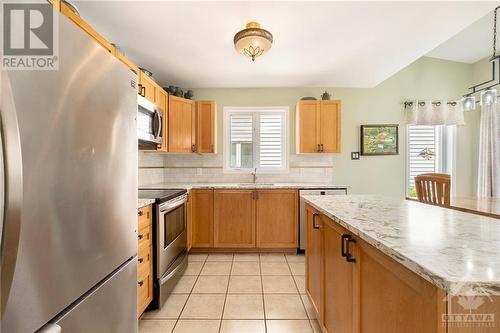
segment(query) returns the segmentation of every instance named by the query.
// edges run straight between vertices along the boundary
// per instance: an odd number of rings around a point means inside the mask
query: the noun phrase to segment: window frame
[[[451,175],[451,182],[456,184],[456,140],[457,130],[455,125],[422,125],[425,126],[435,126],[436,146],[436,154],[438,158],[437,163],[438,167],[436,172],[443,173],[447,173]],[[409,191],[410,181],[409,177],[410,173],[410,149],[409,130],[409,126],[419,126],[417,125],[406,125],[406,154],[405,189],[404,191],[406,198],[414,198],[409,196],[408,189]],[[451,194],[453,197],[456,193],[456,186],[451,186]]]
[[[232,173],[247,174],[251,173],[256,169],[258,173],[262,174],[289,173],[289,113],[289,106],[275,106],[271,107],[223,107],[223,157],[224,161],[223,173]],[[282,115],[283,119],[281,139],[283,147],[282,153],[283,155],[283,168],[263,168],[259,167],[245,168],[231,168],[231,139],[230,118],[232,114],[243,114],[252,115],[252,122],[253,126],[252,135],[252,141],[254,146],[253,153],[254,166],[259,160],[260,144],[260,139],[258,136],[260,133],[260,125],[259,116],[265,114],[270,114],[274,115],[278,113]]]

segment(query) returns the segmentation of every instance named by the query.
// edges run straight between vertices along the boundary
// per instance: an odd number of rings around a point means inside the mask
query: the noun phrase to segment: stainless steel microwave
[[[163,120],[163,110],[158,106],[140,95],[138,95],[137,131],[139,146],[155,146],[161,144],[163,139],[163,130],[162,126]]]

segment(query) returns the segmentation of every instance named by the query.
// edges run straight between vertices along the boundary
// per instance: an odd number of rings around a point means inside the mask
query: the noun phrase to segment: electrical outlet
[[[359,160],[360,157],[360,153],[358,152],[351,152],[351,160]]]

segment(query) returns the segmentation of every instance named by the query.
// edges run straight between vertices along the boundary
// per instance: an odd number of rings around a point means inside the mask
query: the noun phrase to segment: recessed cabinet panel
[[[297,214],[298,206],[297,190],[260,190],[256,192],[256,208],[257,248],[298,248],[298,218]]]
[[[199,248],[212,248],[214,245],[214,219],[214,202],[213,189],[206,190],[200,189],[200,190],[191,190],[191,209],[192,239],[192,247]]]
[[[196,104],[196,126],[196,149],[198,153],[216,153],[216,110],[216,105],[215,101],[197,101]]]
[[[196,148],[195,145],[195,106],[193,101],[191,100],[173,96],[169,96],[168,117],[168,152],[185,153],[194,152]]]
[[[220,248],[255,248],[255,203],[253,190],[214,190],[214,246]]]

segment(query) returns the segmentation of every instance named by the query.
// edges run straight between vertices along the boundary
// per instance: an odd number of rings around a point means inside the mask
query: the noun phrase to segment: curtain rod
[[[412,101],[406,101],[402,103],[400,104],[402,104],[406,107],[407,106],[412,106],[414,102]],[[431,104],[439,106],[443,103],[440,101],[432,101]],[[449,105],[456,106],[457,104],[457,102],[456,101],[453,101],[445,103]],[[423,106],[427,103],[424,101],[417,101],[417,103],[421,106]]]

